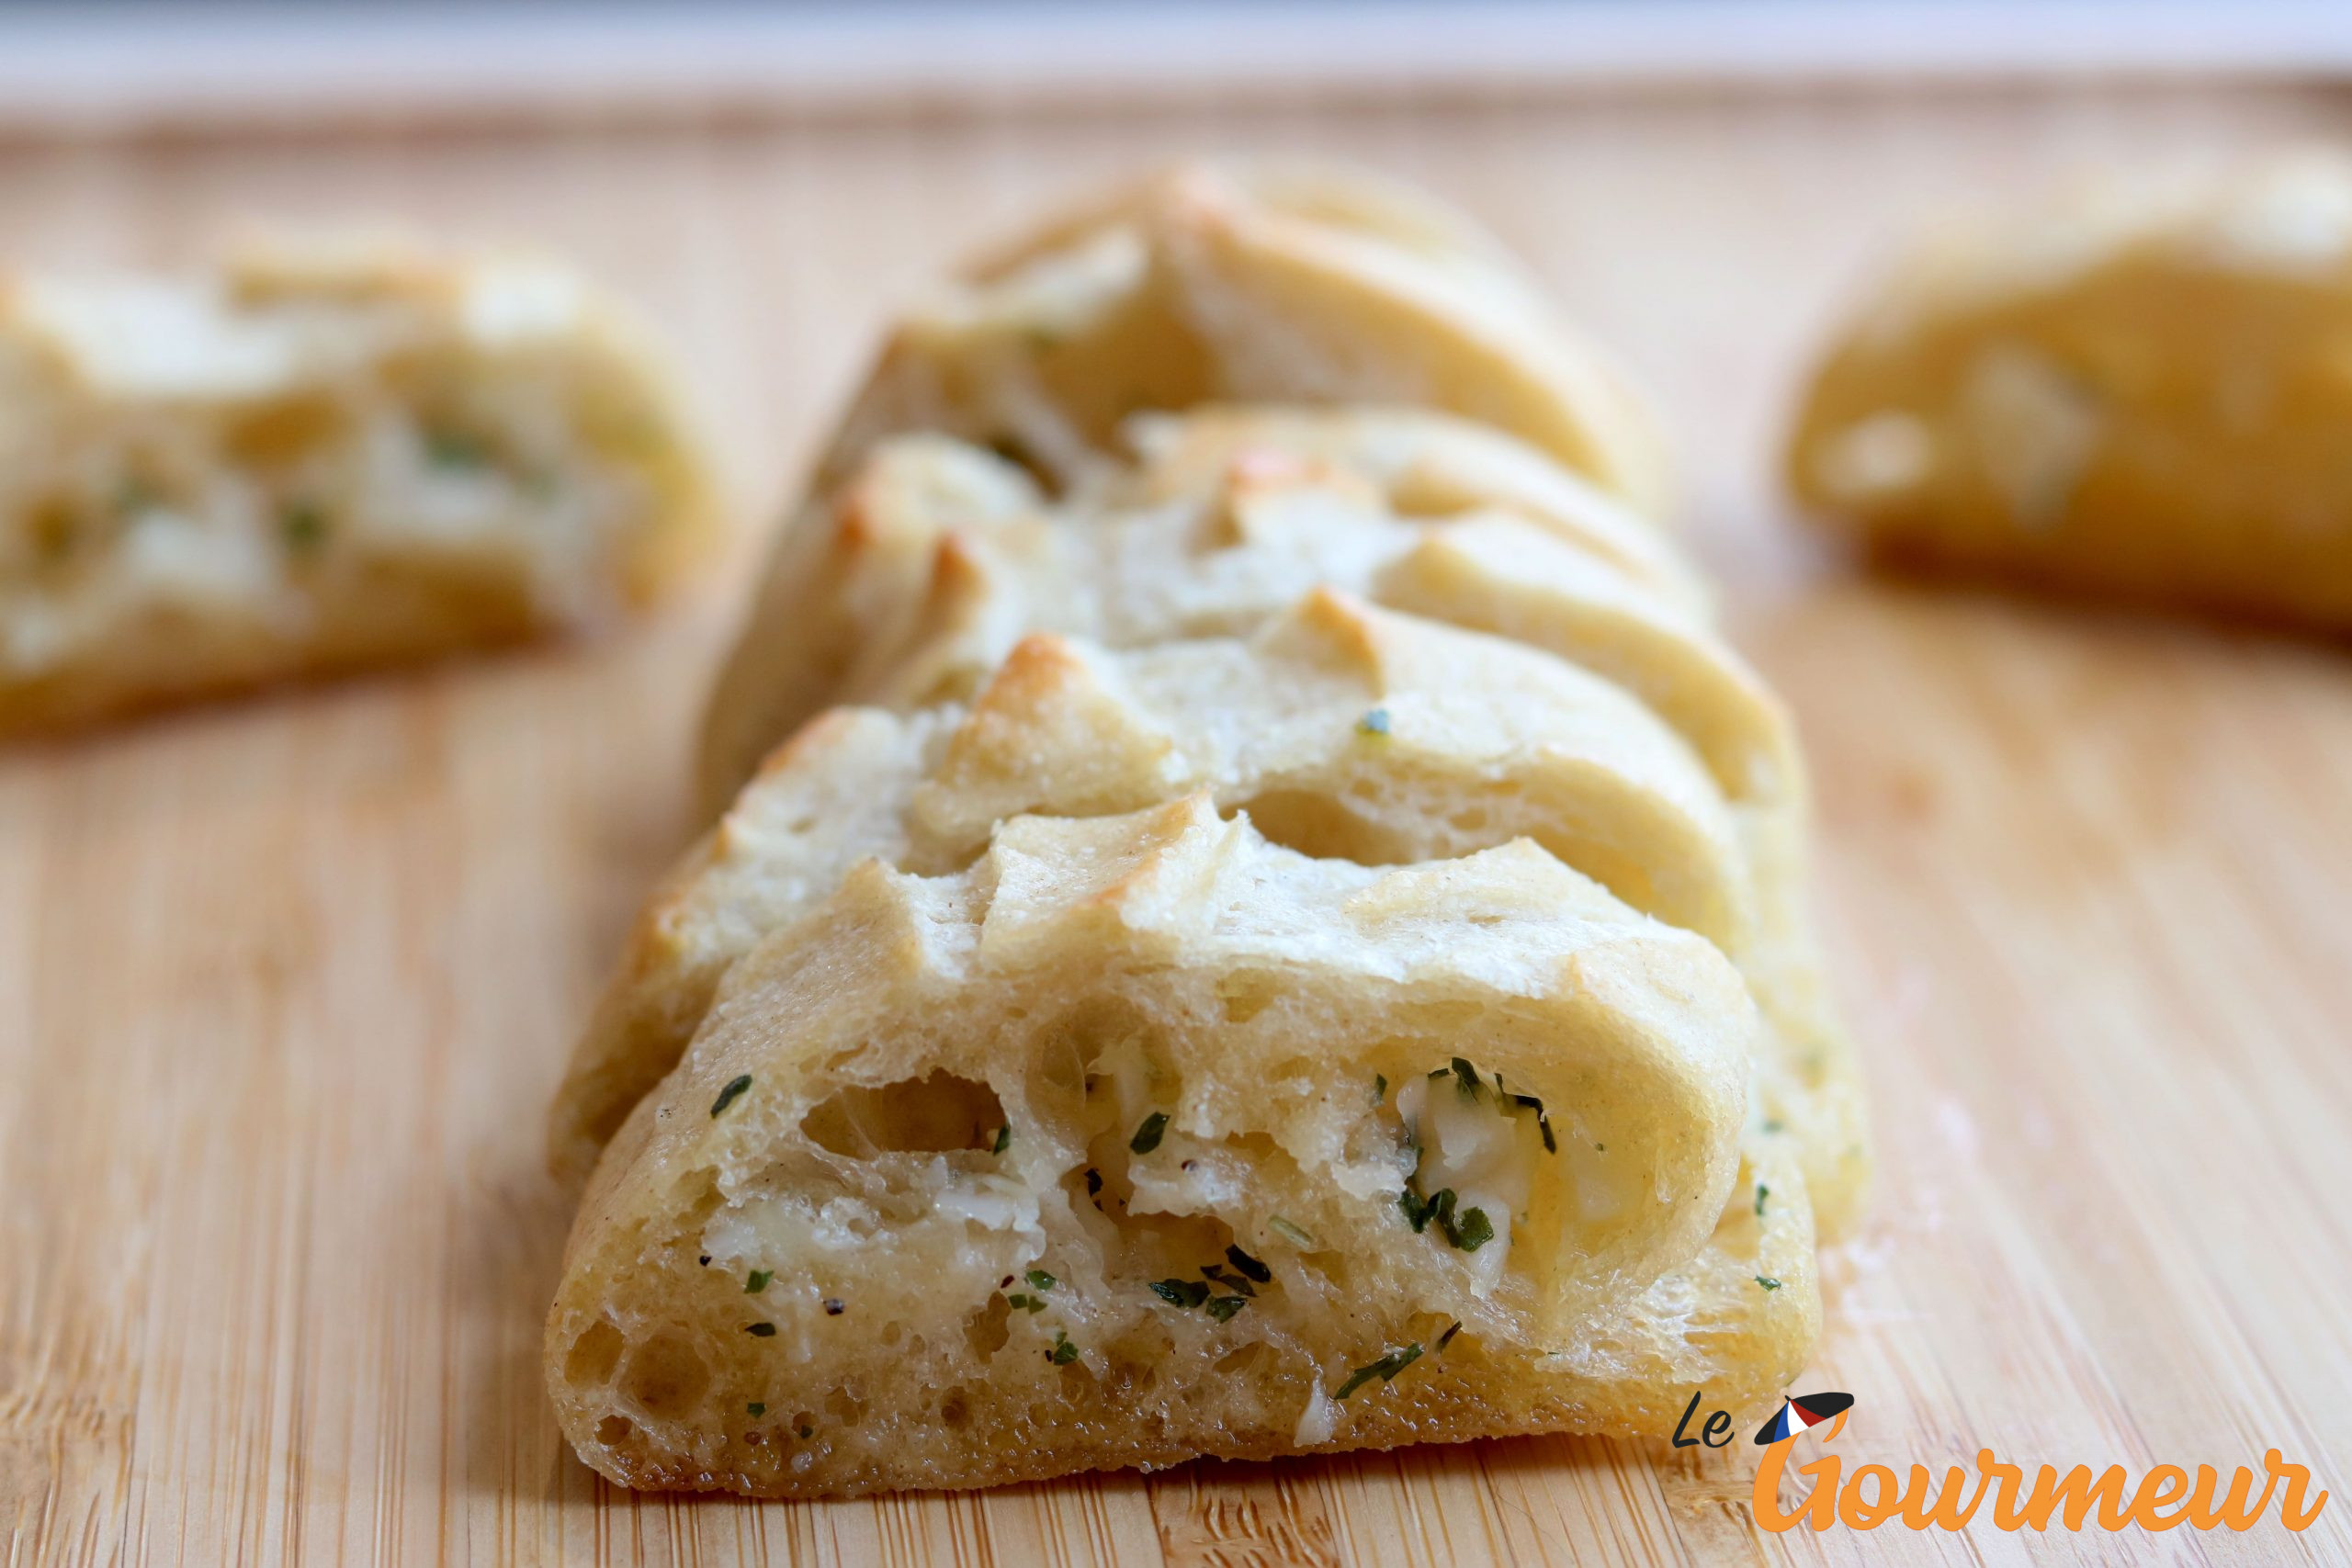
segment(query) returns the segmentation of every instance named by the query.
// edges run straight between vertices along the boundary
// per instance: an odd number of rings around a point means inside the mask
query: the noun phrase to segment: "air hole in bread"
[[[1245,800],[1226,815],[1245,814],[1261,835],[1272,843],[1313,858],[1344,860],[1365,865],[1397,864],[1424,857],[1397,835],[1362,817],[1328,794],[1275,789]],[[1363,797],[1372,795],[1369,788],[1351,788],[1350,794]]]
[[[619,1329],[608,1320],[599,1319],[575,1339],[565,1359],[565,1377],[573,1383],[582,1385],[602,1384],[609,1380],[627,1344]]]
[[[623,1373],[623,1386],[629,1398],[647,1415],[658,1420],[680,1418],[696,1411],[711,1383],[711,1372],[689,1338],[680,1333],[664,1329],[630,1348]]]
[[[1002,1103],[987,1085],[937,1071],[922,1078],[902,1080],[875,1088],[847,1087],[808,1111],[800,1130],[819,1145],[834,1154],[863,1160],[879,1153],[940,1152],[991,1148],[1006,1121]]]
[[[610,1415],[600,1419],[595,1429],[597,1442],[607,1448],[617,1448],[624,1444],[635,1434],[635,1424],[627,1417],[619,1415]]]

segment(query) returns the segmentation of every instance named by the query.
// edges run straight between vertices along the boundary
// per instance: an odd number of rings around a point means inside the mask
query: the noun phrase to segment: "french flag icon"
[[[1854,1404],[1853,1396],[1846,1393],[1826,1392],[1787,1398],[1779,1412],[1758,1430],[1754,1440],[1758,1446],[1767,1446],[1792,1437],[1818,1424],[1843,1414]]]

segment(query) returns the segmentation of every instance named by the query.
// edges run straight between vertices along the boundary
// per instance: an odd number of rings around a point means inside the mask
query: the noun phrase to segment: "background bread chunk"
[[[1666,466],[1650,419],[1612,368],[1529,283],[1516,263],[1473,223],[1428,198],[1357,170],[1324,164],[1265,160],[1181,166],[1101,198],[995,251],[902,317],[820,466],[819,488],[839,481],[877,439],[910,431],[934,431],[1003,447],[1058,483],[1076,479],[1132,414],[1222,401],[1398,404],[1453,412],[1517,435],[1645,510],[1662,505]]]
[[[1788,453],[1790,484],[1822,524],[1896,564],[2001,578],[2048,588],[2331,628],[2352,627],[2352,467],[2346,462],[2352,396],[2344,347],[2352,330],[2352,164],[2302,156],[2199,181],[2118,185],[1932,239],[1870,299],[1831,347],[1804,398]]]
[[[967,871],[925,879],[865,862],[807,920],[767,940],[730,972],[692,1056],[630,1119],[585,1201],[548,1329],[549,1376],[566,1433],[588,1461],[624,1483],[790,1494],[991,1484],[1094,1467],[1551,1429],[1649,1430],[1670,1377],[1696,1372],[1752,1398],[1794,1372],[1815,1325],[1802,1176],[1772,1172],[1787,1207],[1749,1202],[1758,1171],[1738,1146],[1752,1014],[1737,975],[1706,942],[1646,919],[1529,844],[1389,870],[1296,855],[1194,796],[1125,818],[1013,820]],[[1399,1198],[1442,1177],[1458,1192],[1449,1218],[1411,1224]]]
[[[0,286],[0,734],[73,724],[167,700],[494,644],[586,623],[655,592],[701,548],[716,522],[708,481],[669,387],[635,330],[575,278],[537,262],[501,258],[453,265],[381,250],[251,255],[210,276],[121,279],[19,279]]]

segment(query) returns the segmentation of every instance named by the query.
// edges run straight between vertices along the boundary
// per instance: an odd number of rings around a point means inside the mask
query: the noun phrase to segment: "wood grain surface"
[[[1846,1462],[1970,1464],[1984,1445],[2018,1464],[2256,1464],[2275,1445],[2341,1494],[2352,1470],[2352,661],[2346,649],[1862,581],[1805,545],[1776,498],[1769,459],[1791,380],[1837,299],[1895,224],[2101,157],[2188,154],[2345,130],[2352,102],[2328,93],[2079,87],[1947,95],[1669,96],[1363,108],[1203,107],[1131,118],[998,118],[0,148],[0,240],[17,261],[66,265],[173,262],[244,220],[375,219],[557,246],[640,300],[681,346],[748,521],[770,515],[889,308],[965,243],[1069,189],[1182,151],[1253,148],[1338,151],[1433,185],[1496,226],[1657,392],[1681,448],[1687,525],[1726,592],[1733,631],[1795,705],[1817,777],[1822,904],[1838,981],[1868,1050],[1883,1167],[1868,1235],[1838,1264],[1826,1343],[1801,1385],[1852,1391]],[[662,616],[602,642],[226,705],[0,757],[0,1506],[12,1562],[2352,1562],[2352,1497],[2338,1496],[2309,1531],[2145,1535],[1756,1531],[1747,1515],[1753,1450],[1536,1439],[1255,1466],[1207,1463],[971,1495],[773,1506],[616,1492],[569,1456],[541,1395],[537,1335],[568,1213],[538,1166],[543,1104],[634,903],[684,834],[684,742],[743,584],[749,537],[730,566]]]

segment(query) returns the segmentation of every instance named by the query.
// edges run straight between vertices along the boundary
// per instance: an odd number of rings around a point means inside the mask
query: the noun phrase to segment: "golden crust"
[[[1645,919],[1528,844],[1388,871],[1295,855],[1194,796],[1123,818],[1009,822],[971,870],[927,880],[865,862],[804,923],[771,938],[730,972],[693,1056],[633,1113],[584,1202],[549,1324],[549,1374],[567,1436],[616,1480],[787,1495],[989,1484],[1091,1467],[1561,1429],[1643,1432],[1664,1409],[1665,1377],[1695,1372],[1750,1400],[1794,1371],[1815,1325],[1802,1176],[1742,1160],[1737,1143],[1751,1015],[1736,976],[1707,942]],[[1434,1061],[1445,1097],[1513,1129],[1534,1174],[1504,1240],[1467,1253],[1401,1219],[1406,1093]],[[1151,1287],[1233,1245],[1269,1276],[1227,1316],[1163,1300]],[[1427,1361],[1333,1404],[1351,1369],[1421,1342]],[[1532,1116],[1488,1110],[1503,1080],[1544,1102],[1563,1147],[1541,1151]],[[1034,1268],[1050,1276],[1039,1311],[1001,1305]],[[1166,1120],[1155,1147],[1125,1152],[1137,1115],[1155,1107]],[[1476,1062],[1487,1101],[1465,1100],[1446,1062]],[[974,1114],[916,1124],[959,1092]],[[1784,1201],[1756,1215],[1758,1179]]]
[[[1320,164],[1184,164],[1087,206],[998,252],[900,321],[820,467],[820,490],[846,474],[876,439],[925,429],[1017,446],[1025,459],[1067,481],[1113,445],[1118,424],[1132,413],[1221,401],[1412,405],[1453,412],[1518,435],[1645,511],[1662,505],[1665,466],[1651,423],[1615,372],[1550,308],[1493,243],[1457,215],[1360,172]]]
[[[1995,221],[1938,234],[1907,258],[1829,347],[1804,396],[1787,454],[1789,484],[1819,523],[1894,564],[2003,579],[2057,590],[2343,630],[2352,623],[2352,479],[2341,457],[2352,396],[2339,345],[2352,326],[2352,164],[2306,156],[2232,171],[2220,179],[2103,186]]]
[[[717,525],[711,488],[669,384],[635,328],[569,276],[537,263],[501,258],[455,264],[379,247],[251,254],[203,276],[119,280],[19,279],[0,300],[0,734],[68,726],[183,698],[515,641],[650,598],[703,550]]]

